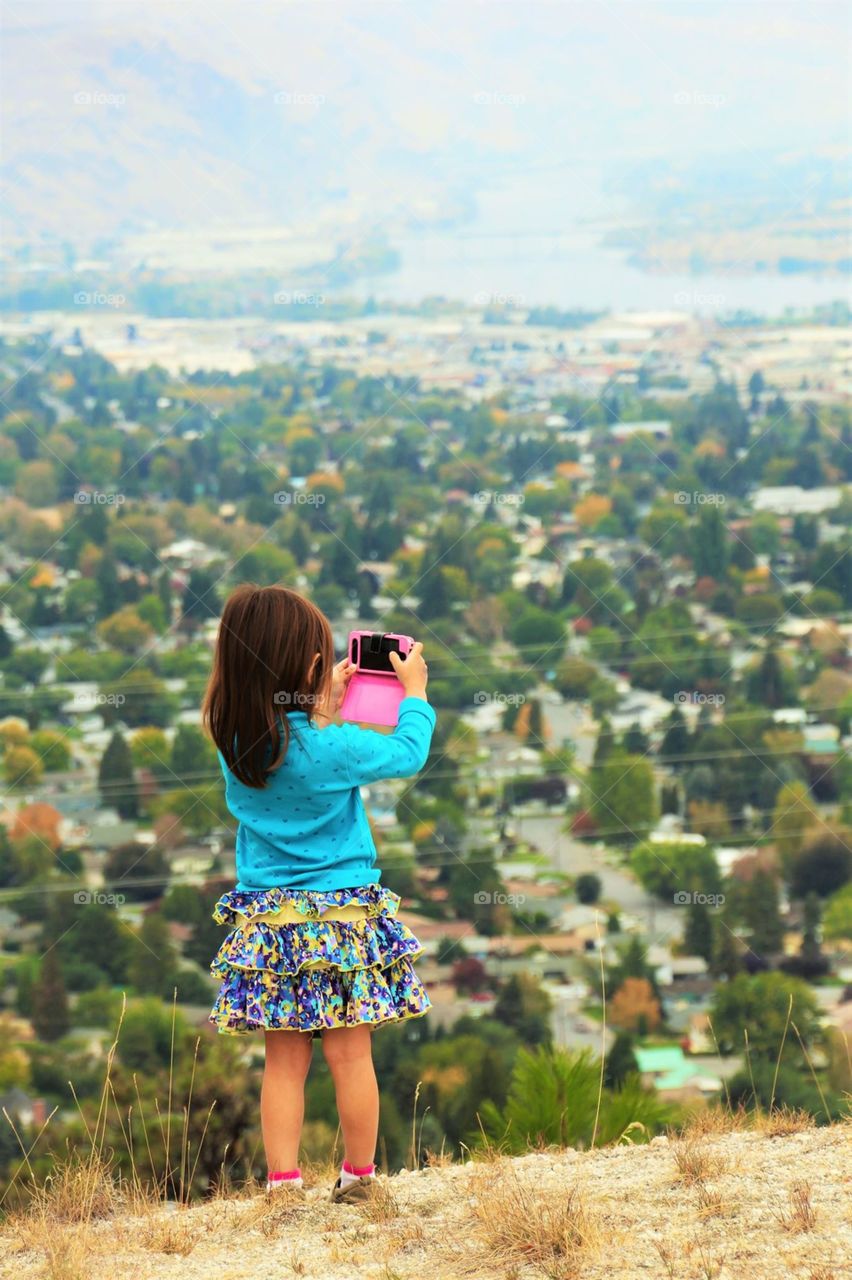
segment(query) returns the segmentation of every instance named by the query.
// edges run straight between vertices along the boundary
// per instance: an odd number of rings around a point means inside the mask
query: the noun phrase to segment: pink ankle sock
[[[353,1165],[345,1159],[342,1164],[342,1171],[354,1177],[371,1176],[375,1174],[375,1165],[371,1164],[361,1167],[357,1167]]]
[[[298,1168],[290,1171],[269,1171],[267,1178],[268,1183],[275,1183],[284,1181],[301,1180],[301,1170]]]

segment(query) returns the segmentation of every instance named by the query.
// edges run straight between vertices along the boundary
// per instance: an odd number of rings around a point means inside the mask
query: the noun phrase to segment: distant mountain
[[[836,4],[541,4],[251,3],[246,0],[181,0],[180,4],[62,0],[8,0],[3,11],[4,231],[8,249],[55,239],[94,252],[105,241],[162,229],[251,226],[393,232],[459,224],[478,216],[493,190],[513,191],[512,217],[517,225],[533,218],[559,224],[628,209],[639,192],[647,213],[672,170],[689,160],[686,196],[696,204],[714,197],[702,182],[701,157],[753,168],[754,185],[764,192],[775,183],[775,163],[795,152],[837,154],[847,140],[843,110],[847,10]]]

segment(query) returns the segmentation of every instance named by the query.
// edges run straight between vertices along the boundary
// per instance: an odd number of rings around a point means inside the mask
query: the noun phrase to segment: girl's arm
[[[350,785],[357,786],[384,779],[410,777],[422,768],[427,759],[436,718],[434,710],[422,694],[406,696],[400,704],[397,725],[393,733],[389,735],[351,725],[341,726],[344,736],[346,762]]]

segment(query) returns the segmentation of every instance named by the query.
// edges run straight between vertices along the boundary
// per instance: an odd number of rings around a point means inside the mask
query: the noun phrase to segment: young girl
[[[427,668],[418,643],[403,661],[394,653],[390,659],[405,691],[395,732],[387,735],[346,724],[331,724],[354,668],[347,659],[334,666],[331,631],[326,617],[304,598],[285,588],[242,585],[229,597],[222,616],[211,678],[204,702],[204,721],[217,747],[225,778],[227,807],[239,823],[236,840],[237,886],[217,902],[213,919],[233,927],[210,967],[223,980],[210,1019],[222,1033],[265,1032],[265,1065],[261,1094],[261,1123],[268,1168],[267,1188],[303,1188],[297,1160],[304,1109],[304,1085],[311,1061],[313,1037],[319,1035],[333,1079],[344,1146],[343,1168],[332,1192],[333,1202],[366,1200],[373,1192],[379,1101],[371,1054],[371,1032],[376,1026],[424,1014],[431,1004],[411,962],[422,949],[412,932],[395,918],[400,898],[379,884],[376,851],[358,787],[380,779],[409,777],[424,766],[436,716],[426,698]]]

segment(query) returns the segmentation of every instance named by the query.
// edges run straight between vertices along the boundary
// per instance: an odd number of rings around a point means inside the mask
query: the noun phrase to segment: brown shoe
[[[341,1180],[339,1177],[333,1188],[330,1196],[332,1203],[358,1204],[370,1200],[375,1193],[376,1185],[375,1176],[360,1176],[357,1181],[349,1184],[345,1188],[341,1186]]]
[[[274,1198],[277,1202],[285,1204],[289,1202],[298,1202],[306,1200],[306,1192],[304,1187],[293,1187],[283,1180],[275,1183],[267,1183],[266,1190],[267,1199]]]

